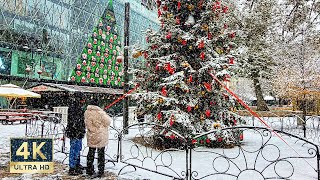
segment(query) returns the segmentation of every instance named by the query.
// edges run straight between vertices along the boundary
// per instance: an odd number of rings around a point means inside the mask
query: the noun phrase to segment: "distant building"
[[[68,80],[72,71],[76,64],[77,60],[81,53],[99,20],[106,8],[108,3],[112,3],[121,40],[123,43],[124,5],[125,2],[130,2],[131,6],[130,33],[130,44],[145,44],[145,37],[143,32],[146,28],[150,27],[154,29],[158,29],[156,10],[153,1],[149,0],[50,0],[0,0],[0,74],[35,77],[62,80]]]

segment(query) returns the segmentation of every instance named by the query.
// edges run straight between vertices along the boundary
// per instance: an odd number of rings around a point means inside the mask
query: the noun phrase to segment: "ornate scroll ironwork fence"
[[[301,115],[294,114],[290,114],[284,117],[280,117],[275,114],[271,117],[262,117],[272,128],[302,137],[318,145],[320,145],[320,116],[307,116],[305,120],[303,119]],[[253,126],[263,126],[263,124],[258,121],[257,118],[251,117],[241,117],[245,119],[246,119],[247,124],[249,124]]]
[[[320,179],[320,157],[318,145],[303,138],[285,131],[285,125],[282,130],[275,130],[288,144],[284,143],[281,139],[274,135],[273,131],[264,127],[244,126],[224,128],[219,132],[242,131],[245,139],[240,142],[236,142],[234,146],[226,148],[210,148],[202,146],[197,146],[193,144],[192,138],[188,137],[184,137],[178,133],[164,127],[149,123],[139,123],[130,125],[127,129],[117,129],[115,126],[110,128],[109,144],[106,150],[106,155],[107,163],[111,163],[119,168],[118,175],[125,175],[136,171],[141,172],[146,178],[150,177],[161,176],[161,179],[167,178],[174,179],[186,179],[190,180],[201,179],[247,179],[252,176],[256,179]],[[56,152],[66,156],[61,162],[65,163],[68,156],[68,139],[64,138],[63,131],[65,129],[54,122],[44,122],[44,128],[41,121],[37,121],[37,124],[30,124],[26,126],[26,136],[41,136],[41,131],[43,137],[54,136],[56,141],[55,148]],[[164,143],[165,141],[159,137],[155,138],[155,133],[159,128],[174,133],[182,145],[178,148],[162,149],[153,145],[156,143]],[[204,134],[200,134],[193,138],[199,138],[217,134],[216,130]],[[85,156],[87,151],[84,141],[83,154],[81,155]],[[124,133],[127,130],[129,134]],[[295,150],[291,149],[292,146]]]

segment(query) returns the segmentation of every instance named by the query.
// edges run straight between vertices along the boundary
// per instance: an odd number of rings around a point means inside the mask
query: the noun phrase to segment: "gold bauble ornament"
[[[183,65],[181,66],[185,68],[190,67],[190,64],[188,62],[184,62],[180,65]]]
[[[142,51],[135,51],[132,53],[132,57],[135,58],[140,58],[138,57],[142,56]]]
[[[194,5],[190,4],[188,5],[187,6],[188,10],[190,11],[194,10]]]
[[[218,128],[222,126],[221,125],[220,123],[215,123],[213,124],[214,128]]]
[[[216,52],[219,54],[222,54],[224,52],[223,49],[219,48],[216,48]]]
[[[159,104],[163,104],[164,103],[164,99],[163,98],[159,98],[158,101]]]
[[[200,120],[204,121],[203,120],[205,119],[205,115],[203,114],[200,115]]]
[[[204,31],[208,31],[209,30],[209,26],[207,24],[204,24],[203,26],[202,24],[202,28]]]

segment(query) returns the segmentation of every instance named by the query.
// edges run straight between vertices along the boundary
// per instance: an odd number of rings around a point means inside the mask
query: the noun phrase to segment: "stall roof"
[[[54,92],[58,91],[73,92],[95,93],[115,94],[123,94],[123,90],[121,89],[104,88],[100,87],[82,86],[73,85],[61,84],[47,83],[44,83],[37,85],[30,88],[27,90],[30,90],[34,92]]]

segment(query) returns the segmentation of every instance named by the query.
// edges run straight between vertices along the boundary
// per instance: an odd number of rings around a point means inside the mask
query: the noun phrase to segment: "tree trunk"
[[[259,78],[253,78],[254,87],[255,95],[256,93],[257,103],[257,111],[269,111],[269,109],[264,99],[262,92],[260,83],[258,79]]]

